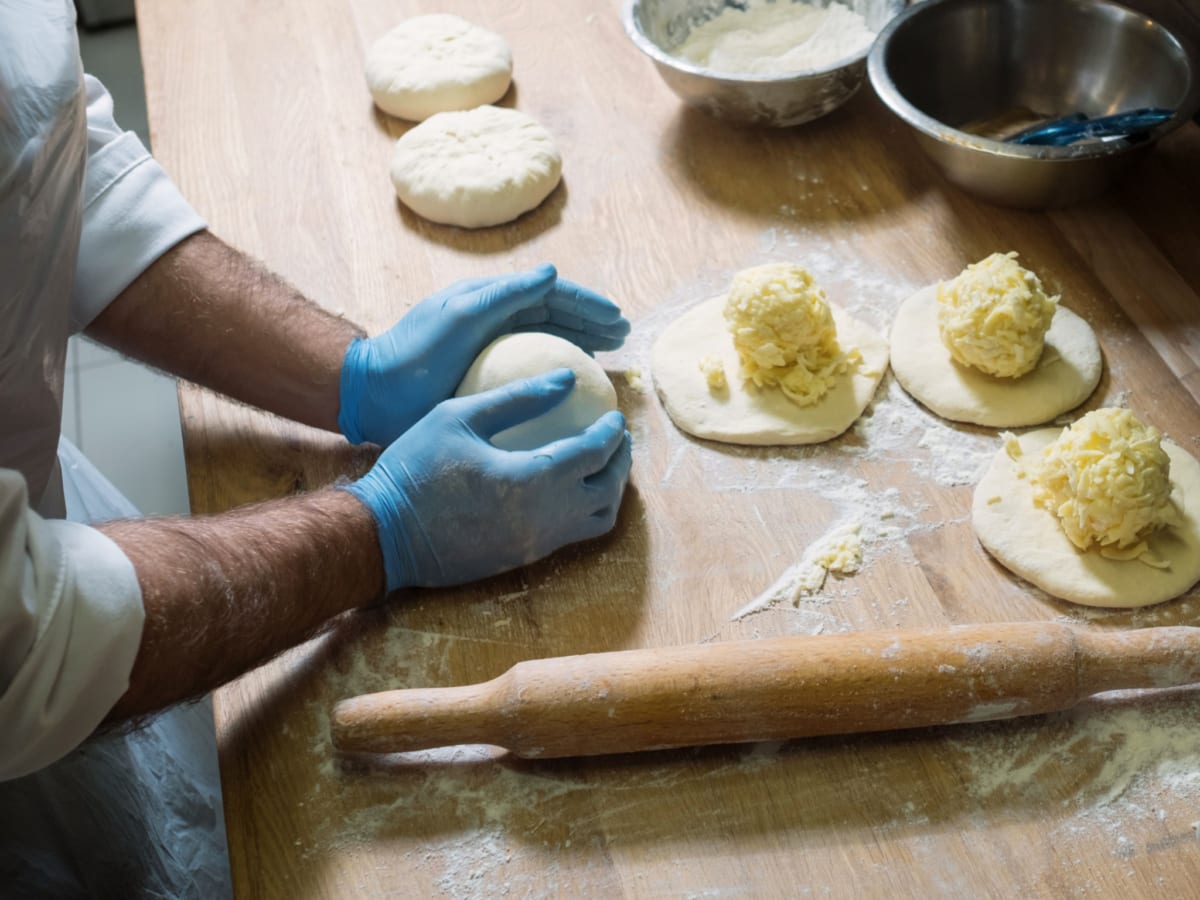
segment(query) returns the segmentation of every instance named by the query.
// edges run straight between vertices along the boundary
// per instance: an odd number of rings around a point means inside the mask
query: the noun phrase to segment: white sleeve
[[[43,519],[28,507],[25,478],[15,470],[0,468],[0,781],[25,775],[56,761],[90,736],[128,687],[128,679],[140,645],[144,616],[142,596],[133,565],[113,541],[96,529],[64,521]]]
[[[161,255],[184,238],[204,228],[205,224],[133,132],[122,131],[113,118],[113,100],[99,80],[85,75],[87,105],[88,153],[83,193],[82,231],[71,309],[72,330],[83,330],[114,298]]]

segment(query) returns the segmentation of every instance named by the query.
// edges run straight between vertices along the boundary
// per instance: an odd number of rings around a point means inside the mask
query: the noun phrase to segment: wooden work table
[[[545,762],[522,762],[481,746],[389,757],[370,769],[341,763],[331,754],[327,716],[336,699],[380,689],[482,682],[526,658],[765,636],[1024,620],[1063,620],[1101,629],[1199,623],[1197,593],[1142,612],[1089,611],[1050,599],[1004,572],[976,543],[968,518],[973,480],[1000,443],[993,431],[945,424],[908,399],[888,375],[865,419],[843,438],[811,448],[737,448],[688,439],[673,427],[649,384],[650,346],[666,324],[692,304],[722,291],[733,271],[770,260],[805,263],[836,300],[885,332],[902,297],[995,251],[1016,250],[1065,304],[1091,321],[1104,351],[1106,375],[1087,408],[1122,403],[1196,453],[1200,438],[1200,128],[1191,124],[1164,141],[1125,184],[1100,202],[1035,214],[986,206],[947,186],[868,87],[826,119],[785,131],[737,130],[683,107],[622,33],[617,3],[553,2],[142,1],[138,8],[154,151],[217,234],[263,260],[313,298],[378,333],[420,298],[459,278],[555,262],[563,275],[613,296],[635,325],[626,348],[604,356],[634,437],[634,474],[615,533],[522,570],[457,590],[405,592],[386,608],[341,620],[332,631],[219,691],[216,706],[230,853],[239,898],[416,896],[1200,897],[1200,740],[1198,691],[1097,699],[1067,713],[1017,721],[896,733]],[[539,119],[561,143],[565,181],[539,209],[507,226],[472,232],[425,223],[397,204],[387,176],[392,144],[407,126],[374,111],[361,71],[367,46],[402,17],[435,10],[455,12],[506,35],[513,48],[517,82],[504,101]],[[180,396],[192,510],[205,514],[314,487],[366,470],[371,453],[184,386]],[[866,556],[858,574],[829,580],[820,593],[734,620],[828,530],[851,521],[861,524]],[[623,376],[642,369],[645,388]]]

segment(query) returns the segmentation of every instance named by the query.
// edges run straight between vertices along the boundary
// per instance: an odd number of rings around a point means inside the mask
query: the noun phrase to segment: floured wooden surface
[[[1089,611],[1047,598],[993,564],[970,530],[971,485],[1000,443],[993,431],[945,424],[913,402],[888,375],[865,418],[835,442],[803,448],[741,448],[692,440],[673,428],[652,389],[649,348],[665,326],[688,307],[724,290],[734,271],[779,259],[806,265],[836,303],[885,333],[902,298],[992,252],[1012,250],[1098,332],[1107,372],[1087,406],[1125,405],[1194,453],[1200,445],[1200,254],[1200,130],[1192,125],[1159,146],[1126,187],[1097,203],[1047,215],[988,208],[947,187],[867,89],[833,116],[789,131],[734,130],[683,108],[621,33],[616,5],[455,2],[438,6],[504,34],[514,46],[517,106],[550,129],[564,153],[564,183],[540,208],[509,226],[470,233],[425,223],[398,207],[386,179],[392,142],[406,126],[375,114],[360,71],[364,47],[401,17],[433,9],[419,3],[170,4],[142,1],[139,11],[155,152],[219,235],[259,256],[313,297],[379,332],[422,296],[458,278],[555,261],[563,275],[610,294],[635,323],[623,350],[603,356],[635,440],[632,485],[614,535],[512,574],[459,590],[411,592],[384,609],[344,620],[330,633],[220,691],[216,700],[231,856],[240,897],[504,896],[1200,896],[1195,823],[1200,809],[1200,690],[1105,698],[1063,714],[1010,723],[533,764],[474,746],[395,757],[367,770],[339,765],[330,754],[327,713],[335,699],[367,691],[485,681],[523,658],[776,635],[1043,619],[1114,628],[1200,623],[1198,594],[1138,612]],[[189,389],[181,400],[193,510],[204,513],[324,484],[367,467],[371,457],[332,437],[286,424]],[[856,522],[864,548],[858,573],[829,576],[817,592],[764,598],[825,534]]]

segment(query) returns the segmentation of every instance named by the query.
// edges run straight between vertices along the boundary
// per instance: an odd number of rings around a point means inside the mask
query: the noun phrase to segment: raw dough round
[[[738,360],[723,314],[726,297],[722,295],[707,300],[670,324],[653,346],[652,369],[657,389],[672,420],[681,429],[700,438],[746,445],[814,444],[839,436],[858,418],[872,397],[888,363],[887,342],[872,329],[830,303],[840,345],[844,350],[859,349],[863,361],[850,372],[837,376],[829,393],[812,406],[799,407],[777,389],[759,389],[743,386]],[[727,374],[728,385],[725,391],[712,392],[699,360],[711,355],[720,359]]]
[[[531,450],[562,438],[579,434],[606,412],[617,409],[616,391],[601,365],[581,349],[567,340],[539,332],[521,332],[500,337],[484,348],[470,367],[456,391],[456,396],[466,396],[502,386],[512,381],[537,375],[558,368],[571,368],[576,374],[576,384],[566,400],[549,412],[527,422],[499,433],[491,440],[495,446],[508,450]]]
[[[1035,506],[1030,482],[1017,476],[1017,466],[1004,449],[999,451],[974,491],[972,515],[973,525],[981,544],[1005,567],[1053,596],[1084,605],[1113,608],[1131,608],[1156,604],[1179,596],[1200,580],[1200,462],[1176,444],[1165,439],[1161,443],[1171,462],[1172,499],[1180,513],[1178,526],[1159,528],[1147,540],[1151,555],[1169,561],[1169,567],[1161,570],[1136,560],[1119,561],[1103,557],[1095,547],[1082,552],[1072,544],[1051,512]],[[1058,427],[1026,433],[1018,438],[1024,456],[1036,455],[1062,432]]]
[[[1092,394],[1102,374],[1102,361],[1096,336],[1087,322],[1060,304],[1045,336],[1045,344],[1038,367],[1017,379],[992,376],[954,361],[939,336],[937,320],[937,285],[925,287],[905,300],[898,311],[891,333],[891,366],[899,382],[912,397],[943,418],[991,427],[1016,427],[1042,424],[1083,403]]]
[[[511,83],[512,67],[511,50],[504,38],[454,15],[433,14],[407,19],[379,39],[368,52],[365,71],[369,88],[377,106],[388,114],[419,122],[439,112],[471,109],[501,99]]]
[[[468,111],[439,113],[409,131],[397,141],[391,166],[391,176],[397,195],[406,206],[430,221],[470,228],[485,227],[505,223],[538,206],[560,182],[562,161],[551,135],[529,116],[514,110],[483,106]]]

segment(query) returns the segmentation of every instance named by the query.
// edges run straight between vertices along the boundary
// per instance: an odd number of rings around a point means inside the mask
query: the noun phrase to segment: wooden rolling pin
[[[1200,682],[1200,627],[1163,627],[1106,633],[1041,622],[778,638],[616,652],[522,661],[492,681],[469,686],[388,691],[337,702],[332,719],[332,740],[339,751],[388,753],[467,743],[495,744],[528,758],[603,754],[716,743],[770,740],[994,720],[1067,709],[1090,695],[1115,689],[1168,687]]]

